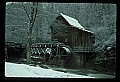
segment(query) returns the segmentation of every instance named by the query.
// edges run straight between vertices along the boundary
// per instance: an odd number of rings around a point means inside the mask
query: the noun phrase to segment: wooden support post
[[[5,61],[9,60],[8,59],[7,47],[5,47]]]

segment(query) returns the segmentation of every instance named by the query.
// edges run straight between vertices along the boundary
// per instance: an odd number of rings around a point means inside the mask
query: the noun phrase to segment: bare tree
[[[36,17],[38,9],[38,2],[32,2],[31,7],[30,14],[28,14],[27,10],[24,5],[22,2],[22,4],[27,15],[29,19],[29,24],[28,35],[27,42],[28,40],[26,48],[27,52],[27,63],[30,64],[31,62],[31,53],[32,55],[31,51],[32,39],[32,30]]]

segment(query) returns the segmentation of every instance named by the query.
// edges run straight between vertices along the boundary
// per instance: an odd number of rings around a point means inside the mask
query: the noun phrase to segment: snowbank
[[[5,76],[8,77],[33,77],[48,78],[95,78],[93,77],[88,76],[73,74],[65,73],[63,72],[55,71],[51,69],[45,69],[40,67],[36,67],[23,64],[17,64],[13,63],[5,62]]]

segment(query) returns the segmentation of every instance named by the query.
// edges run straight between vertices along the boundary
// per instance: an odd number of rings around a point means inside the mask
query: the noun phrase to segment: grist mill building
[[[87,60],[88,60],[90,55],[94,52],[93,47],[94,46],[92,46],[95,41],[94,37],[94,33],[88,30],[87,30],[82,26],[81,26],[77,20],[73,18],[68,16],[61,13],[56,17],[56,18],[50,27],[51,29],[51,37],[53,41],[54,41],[54,40],[59,42],[62,43],[63,43],[70,48],[71,52],[73,58],[69,60],[71,60],[72,62],[72,59],[74,63],[75,61],[75,64],[79,66],[83,66]]]

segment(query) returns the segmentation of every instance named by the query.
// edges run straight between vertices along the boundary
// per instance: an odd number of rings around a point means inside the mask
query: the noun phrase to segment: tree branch
[[[37,13],[38,9],[37,11],[38,7],[38,3],[37,1],[36,6],[33,11],[35,12],[33,12],[32,25],[31,26],[33,27],[36,17]]]
[[[6,12],[9,8],[10,10],[10,8],[14,2],[12,2],[8,8],[7,7]]]
[[[28,13],[26,8],[25,7],[23,3],[22,4],[22,5],[30,21],[30,17]]]

